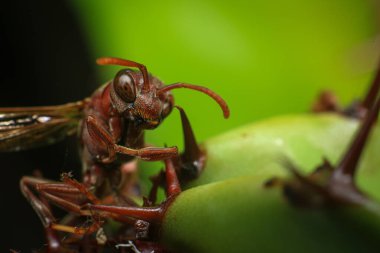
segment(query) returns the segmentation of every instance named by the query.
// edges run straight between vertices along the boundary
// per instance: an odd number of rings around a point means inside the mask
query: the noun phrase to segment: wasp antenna
[[[120,59],[122,58],[108,57],[101,57],[103,58],[98,58],[96,61],[98,65],[115,65],[131,67],[135,67],[139,69],[142,72],[144,81],[144,85],[142,90],[146,92],[150,90],[150,87],[149,78],[146,66],[142,64],[130,60]]]
[[[224,115],[224,118],[228,118],[230,114],[230,112],[227,103],[217,94],[211,90],[207,88],[201,86],[183,83],[173,83],[175,84],[168,85],[162,88],[157,91],[157,96],[158,94],[167,92],[173,89],[181,88],[185,88],[194,90],[199,91],[207,95],[213,99],[218,103],[222,110]]]

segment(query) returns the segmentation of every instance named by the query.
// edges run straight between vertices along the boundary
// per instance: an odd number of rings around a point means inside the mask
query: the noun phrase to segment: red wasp
[[[108,216],[116,220],[133,224],[138,220],[152,222],[156,221],[162,216],[162,210],[180,191],[177,172],[181,180],[196,176],[203,166],[203,155],[197,144],[189,122],[183,109],[175,105],[171,90],[179,88],[185,88],[202,92],[214,99],[222,109],[226,119],[230,116],[228,106],[220,96],[205,87],[183,83],[177,83],[165,86],[159,79],[148,73],[144,65],[128,60],[116,58],[100,58],[96,62],[101,65],[117,65],[135,68],[139,70],[123,69],[116,74],[115,78],[96,90],[90,97],[78,102],[55,106],[16,108],[0,108],[0,151],[15,151],[50,144],[60,140],[71,134],[78,133],[83,164],[83,177],[81,183],[72,179],[66,174],[62,176],[63,182],[54,182],[40,178],[26,176],[21,179],[20,184],[22,192],[39,216],[46,230],[48,241],[48,249],[52,251],[60,249],[60,242],[54,231],[62,231],[78,234],[84,234],[98,230],[101,222],[94,222],[90,227],[80,228],[67,224],[57,223],[52,213],[50,202],[77,216],[93,216],[92,212],[83,208],[83,204],[90,203],[92,209],[107,211]],[[121,171],[135,171],[135,158],[150,161],[164,160],[166,167],[164,177],[167,190],[168,200],[158,207],[152,206],[155,201],[154,192],[144,207],[138,207],[129,197],[131,190],[131,175]],[[171,112],[174,106],[180,111],[184,136],[185,150],[180,156],[176,147],[147,147],[144,140],[144,130],[156,128]]]

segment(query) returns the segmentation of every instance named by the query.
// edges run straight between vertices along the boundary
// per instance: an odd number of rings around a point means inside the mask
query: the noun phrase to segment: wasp
[[[125,223],[141,225],[157,221],[162,217],[163,210],[180,192],[180,180],[196,176],[202,169],[204,162],[204,155],[198,145],[188,119],[183,109],[175,105],[171,90],[185,88],[204,93],[216,101],[222,109],[225,118],[229,118],[229,110],[227,104],[218,94],[202,86],[184,83],[176,83],[167,85],[149,73],[144,65],[133,61],[110,57],[97,59],[98,65],[115,65],[128,67],[119,71],[112,80],[99,88],[89,97],[77,102],[54,106],[8,108],[0,108],[0,151],[5,152],[22,150],[55,143],[68,136],[76,133],[78,137],[83,167],[83,174],[80,183],[67,174],[63,174],[61,183],[42,178],[26,176],[20,180],[21,191],[39,216],[46,232],[49,251],[59,251],[61,247],[56,231],[67,232],[78,235],[90,233],[98,230],[102,224],[100,220],[85,228],[56,222],[50,204],[53,204],[77,216],[95,216],[91,210],[106,211],[106,216]],[[141,208],[129,197],[133,190],[133,173],[136,169],[136,158],[147,161],[165,161],[165,173],[161,173],[159,178],[163,179],[167,194],[167,200],[159,206],[154,206],[156,189],[162,180],[156,180],[149,198]],[[146,145],[143,131],[157,128],[171,112],[176,107],[180,113],[184,138],[184,152],[179,155],[177,147],[154,147]]]

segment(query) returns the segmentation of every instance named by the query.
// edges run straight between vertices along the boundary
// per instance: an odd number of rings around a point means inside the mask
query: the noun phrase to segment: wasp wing
[[[11,108],[0,108],[0,152],[7,152],[23,150],[51,144],[61,140],[70,135],[76,133],[79,121],[83,116],[83,109],[87,101],[85,100],[79,102],[56,106],[27,107]]]

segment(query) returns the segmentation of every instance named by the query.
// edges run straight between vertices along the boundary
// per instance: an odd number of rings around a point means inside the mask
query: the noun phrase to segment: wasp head
[[[174,101],[170,92],[158,94],[156,93],[163,84],[160,80],[148,74],[148,81],[145,81],[144,76],[141,72],[128,69],[123,69],[118,72],[112,82],[110,93],[112,103],[120,114],[122,114],[129,122],[133,122],[143,129],[155,129],[172,110]]]
[[[174,100],[170,90],[178,88],[186,88],[196,90],[204,93],[212,98],[219,104],[223,111],[225,118],[229,117],[229,110],[227,105],[221,97],[212,91],[204,87],[190,84],[181,83],[177,83],[165,86],[159,79],[149,74],[145,66],[141,64],[132,61],[115,58],[101,58],[96,61],[101,65],[112,64],[138,68],[140,71],[125,69],[119,71],[116,75],[112,82],[110,91],[111,99],[113,105],[119,113],[129,121],[133,122],[143,129],[154,129],[162,122],[164,118],[168,116],[172,110],[174,105]]]

